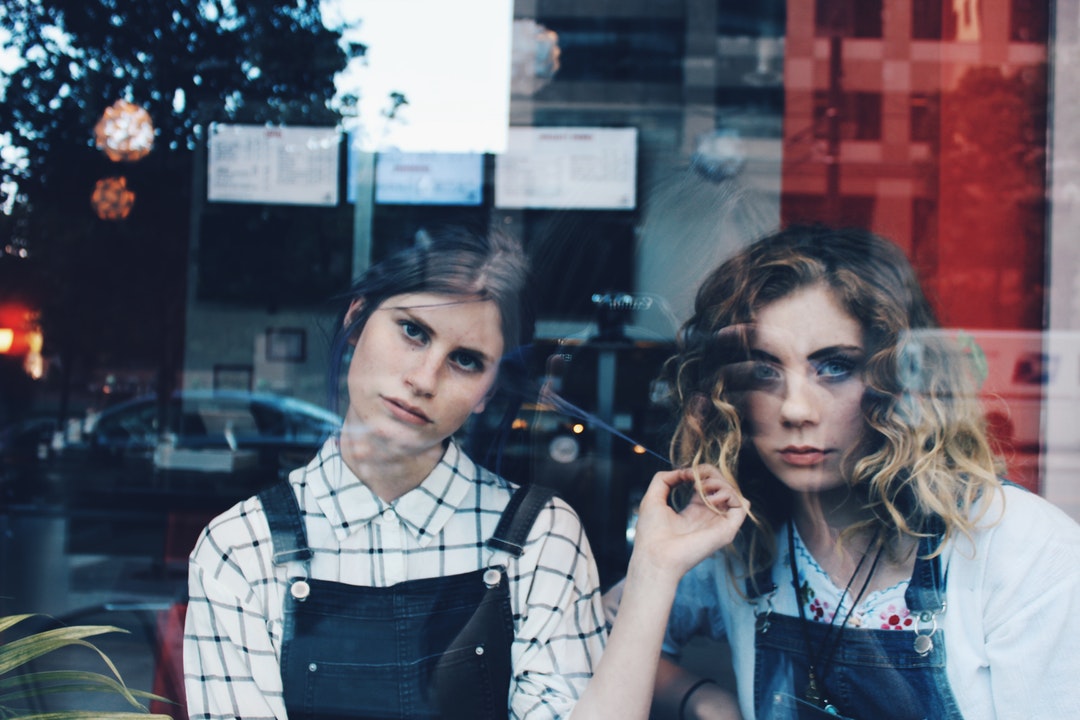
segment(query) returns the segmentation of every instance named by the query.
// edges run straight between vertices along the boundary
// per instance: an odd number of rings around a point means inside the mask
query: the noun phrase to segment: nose
[[[808,378],[799,373],[792,373],[788,372],[786,377],[784,394],[781,405],[781,420],[785,425],[795,427],[816,423],[819,419],[819,412],[814,388]]]
[[[441,364],[431,353],[419,353],[415,359],[407,368],[403,377],[406,385],[415,395],[425,397],[433,397],[437,388],[439,371]]]

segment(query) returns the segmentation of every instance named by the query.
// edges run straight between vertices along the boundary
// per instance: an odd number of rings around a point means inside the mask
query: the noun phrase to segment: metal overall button
[[[483,581],[488,588],[496,588],[501,582],[503,574],[502,570],[500,568],[492,567],[486,570],[483,575]]]
[[[757,633],[766,634],[769,630],[771,626],[771,622],[770,618],[774,608],[773,607],[772,598],[776,591],[774,590],[757,599],[754,605],[755,629]]]
[[[311,591],[310,586],[304,579],[294,581],[290,587],[290,594],[298,601],[302,602],[308,598]]]
[[[916,624],[916,635],[913,644],[914,650],[921,656],[925,656],[933,650],[934,646],[933,637],[937,630],[937,624],[936,620],[937,616],[945,611],[944,602],[938,611],[924,611],[919,614]],[[925,626],[929,623],[929,627]]]

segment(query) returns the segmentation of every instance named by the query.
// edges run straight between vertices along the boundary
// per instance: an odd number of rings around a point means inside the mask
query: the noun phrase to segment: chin
[[[835,469],[830,469],[819,467],[809,468],[770,468],[771,472],[791,491],[801,493],[824,493],[847,487],[847,484]]]

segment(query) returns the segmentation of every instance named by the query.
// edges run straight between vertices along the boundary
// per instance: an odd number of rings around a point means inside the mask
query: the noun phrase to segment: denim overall
[[[756,605],[754,701],[757,720],[808,720],[818,718],[846,718],[864,720],[960,720],[962,716],[947,681],[945,667],[945,639],[936,622],[945,610],[945,581],[941,572],[940,556],[925,559],[941,538],[921,538],[913,574],[905,595],[906,606],[917,620],[916,631],[851,628],[834,629],[830,643],[837,642],[835,652],[825,668],[818,667],[819,684],[832,709],[825,710],[804,699],[809,676],[807,636],[815,654],[821,655],[829,628],[827,623],[807,621],[804,635],[801,618],[771,613],[771,596],[778,589],[771,581],[772,567],[757,576],[757,582],[747,581],[748,596]]]
[[[259,494],[272,531],[275,564],[301,561],[305,575],[291,578],[285,601],[281,668],[286,709],[291,720],[323,718],[506,720],[511,676],[510,648],[515,634],[505,567],[498,565],[459,575],[408,581],[388,587],[362,587],[309,578],[311,551],[307,545],[302,518],[289,483],[278,483]],[[552,490],[533,485],[515,492],[487,546],[519,556],[533,521],[552,495]]]

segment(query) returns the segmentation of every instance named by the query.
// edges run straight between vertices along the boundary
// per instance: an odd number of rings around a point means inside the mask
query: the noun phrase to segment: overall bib
[[[941,538],[921,538],[914,569],[905,597],[908,608],[917,621],[916,631],[840,628],[838,640],[834,629],[832,641],[838,642],[819,683],[832,708],[827,711],[804,698],[810,672],[807,639],[816,654],[820,654],[829,632],[829,624],[807,620],[804,635],[801,618],[771,613],[770,597],[777,589],[771,580],[772,568],[758,576],[758,583],[747,582],[748,596],[758,605],[755,650],[754,700],[757,720],[807,720],[836,717],[863,720],[962,720],[956,701],[947,682],[945,667],[945,640],[936,620],[945,610],[944,583],[939,556],[925,559]],[[755,588],[766,588],[765,594]]]
[[[281,667],[285,704],[291,720],[363,718],[372,720],[419,719],[503,720],[507,718],[514,630],[506,570],[501,564],[459,575],[408,581],[389,587],[362,587],[309,578],[311,555],[295,496],[289,483],[278,483],[259,494],[272,531],[275,564],[301,561],[305,575],[291,578],[285,601]],[[532,486],[516,490],[487,546],[519,556],[536,516],[553,494],[550,489]]]

